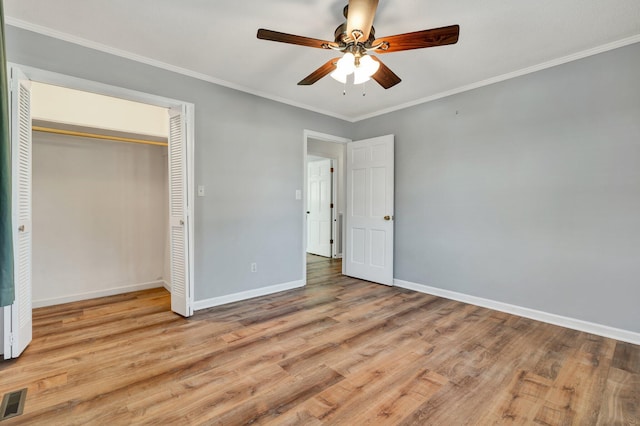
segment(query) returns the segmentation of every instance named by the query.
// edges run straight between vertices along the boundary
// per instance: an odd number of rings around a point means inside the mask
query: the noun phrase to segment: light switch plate
[[[297,200],[301,200],[302,198],[302,193],[300,189],[297,189],[295,192],[295,199]]]

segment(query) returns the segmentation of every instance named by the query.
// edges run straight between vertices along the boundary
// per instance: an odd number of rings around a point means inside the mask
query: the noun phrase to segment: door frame
[[[351,139],[306,129],[303,132],[303,156],[302,160],[303,166],[303,182],[301,194],[302,198],[302,208],[301,210],[302,222],[302,280],[305,286],[307,282],[307,263],[306,259],[307,237],[307,220],[306,216],[307,206],[307,191],[308,179],[307,154],[319,155],[315,153],[308,153],[308,140],[313,139],[331,143],[346,144],[352,141]],[[343,250],[345,246],[344,223],[341,235],[343,239],[342,244]],[[336,188],[337,183],[335,178],[334,183],[334,188]],[[344,273],[344,264],[342,272]]]
[[[109,96],[170,109],[181,109],[185,110],[184,121],[186,129],[185,141],[187,174],[187,189],[186,194],[188,202],[187,213],[189,223],[188,230],[188,254],[189,260],[188,264],[189,288],[189,303],[193,313],[194,295],[194,254],[195,250],[194,235],[195,222],[194,217],[195,188],[194,157],[195,134],[194,129],[195,105],[191,103],[175,99],[93,81],[45,70],[16,63],[8,62],[6,66],[18,68],[32,81],[44,83],[102,95]]]

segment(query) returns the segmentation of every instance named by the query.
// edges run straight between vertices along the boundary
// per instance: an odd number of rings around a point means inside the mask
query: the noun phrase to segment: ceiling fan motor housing
[[[346,22],[335,29],[334,33],[334,38],[335,42],[339,44],[339,50],[346,51],[350,51],[349,47],[354,46],[362,46],[362,49],[352,49],[354,54],[358,51],[371,48],[372,44],[375,39],[375,28],[371,27],[369,34],[369,38],[365,41],[357,40],[351,35],[347,34],[347,24]]]

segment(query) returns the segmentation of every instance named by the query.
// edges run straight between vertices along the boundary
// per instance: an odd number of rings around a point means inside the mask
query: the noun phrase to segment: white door
[[[191,278],[189,263],[189,239],[190,235],[189,228],[192,224],[190,223],[189,204],[193,201],[188,199],[187,182],[188,177],[187,166],[185,111],[171,109],[169,113],[169,191],[170,232],[171,310],[185,317],[193,315]]]
[[[308,184],[307,223],[307,252],[326,257],[331,257],[332,229],[332,161],[328,159],[312,161],[308,163]]]
[[[32,213],[31,190],[32,178],[30,88],[30,83],[26,76],[17,68],[11,68],[11,134],[13,195],[12,196],[12,216],[13,232],[15,301],[12,305],[4,308],[4,359],[18,357],[32,340],[32,303],[31,299],[32,255]]]
[[[394,135],[380,137],[347,143],[347,179],[346,252],[343,257],[345,274],[351,276],[387,285],[393,285],[393,251],[394,229],[393,223],[394,207]]]

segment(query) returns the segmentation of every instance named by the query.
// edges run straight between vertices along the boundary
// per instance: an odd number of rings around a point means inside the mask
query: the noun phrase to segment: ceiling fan
[[[329,74],[338,81],[346,84],[347,76],[353,74],[353,84],[363,83],[371,78],[387,89],[399,83],[401,79],[375,56],[371,56],[370,53],[382,54],[407,50],[455,44],[458,40],[460,26],[454,25],[379,38],[375,38],[375,30],[372,25],[379,0],[350,0],[343,13],[347,21],[335,29],[335,42],[327,41],[264,29],[258,29],[257,37],[261,39],[310,47],[335,50],[343,53],[343,57],[333,58],[300,81],[297,85],[311,85]]]

